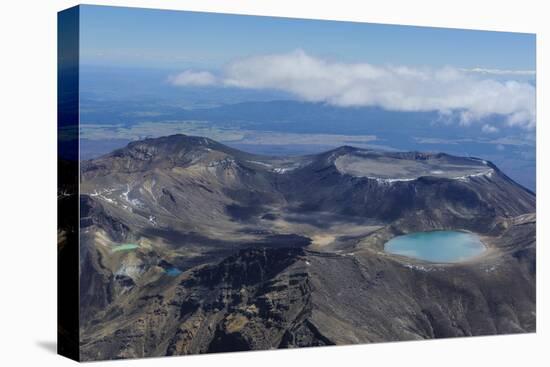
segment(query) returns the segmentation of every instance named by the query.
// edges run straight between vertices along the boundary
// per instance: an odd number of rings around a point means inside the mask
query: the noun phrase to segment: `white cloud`
[[[438,111],[445,116],[455,112],[459,113],[461,124],[469,124],[495,114],[505,115],[508,124],[531,130],[535,128],[535,89],[530,83],[515,81],[499,81],[487,77],[487,73],[471,73],[457,68],[447,67],[436,69],[401,66],[379,66],[366,63],[346,63],[331,61],[314,57],[300,50],[288,53],[257,56],[235,61],[225,67],[221,76],[218,80],[211,73],[201,74],[184,72],[177,77],[173,84],[190,85],[188,81],[205,79],[210,83],[242,88],[279,90],[291,93],[306,101],[323,102],[339,106],[378,106],[389,110],[406,111]]]
[[[215,85],[217,82],[216,77],[212,73],[204,71],[194,71],[188,70],[179,74],[169,77],[169,82],[174,85],[181,86],[208,86]]]
[[[487,133],[495,133],[499,131],[499,129],[489,124],[484,124],[482,128],[482,132]]]
[[[484,74],[503,75],[529,76],[535,76],[537,71],[533,70],[509,70],[501,69],[479,68],[473,68],[471,69],[459,69],[462,71],[476,73]]]

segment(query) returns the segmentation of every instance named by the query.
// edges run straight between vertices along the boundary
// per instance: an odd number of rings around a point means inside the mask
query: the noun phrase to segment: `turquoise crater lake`
[[[479,255],[486,251],[486,247],[476,235],[471,233],[455,231],[430,231],[428,232],[419,232],[395,237],[388,241],[384,247],[385,251],[389,253],[432,262],[439,262],[454,263],[464,261]]]

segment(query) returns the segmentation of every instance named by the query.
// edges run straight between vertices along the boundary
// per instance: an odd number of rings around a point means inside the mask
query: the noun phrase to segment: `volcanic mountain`
[[[374,151],[345,146],[316,155],[293,157],[268,157],[241,152],[207,138],[176,135],[134,142],[103,157],[81,163],[81,349],[81,358],[87,360],[373,342],[506,333],[531,332],[535,330],[535,195],[512,181],[492,163],[476,158],[417,152],[400,153]],[[469,261],[453,264],[434,264],[383,252],[384,242],[399,234],[443,229],[469,231],[479,235],[488,248],[484,255]]]

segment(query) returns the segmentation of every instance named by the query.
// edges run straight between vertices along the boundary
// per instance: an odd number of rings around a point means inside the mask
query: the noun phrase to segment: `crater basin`
[[[481,241],[478,236],[472,233],[457,231],[431,231],[427,232],[418,232],[395,237],[388,241],[384,246],[385,252],[408,257],[432,262],[445,263],[455,263],[465,261],[480,255],[485,252],[487,248]]]

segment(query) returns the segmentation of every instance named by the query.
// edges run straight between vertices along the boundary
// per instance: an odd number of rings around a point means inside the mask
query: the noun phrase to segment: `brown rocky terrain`
[[[488,161],[428,153],[384,153],[344,147],[318,155],[290,158],[257,156],[235,150],[208,139],[178,135],[141,141],[102,157],[81,163],[81,274],[80,278],[81,326],[81,360],[92,360],[283,348],[529,332],[535,331],[535,194],[514,183]],[[436,229],[465,230],[477,234],[488,248],[482,256],[456,264],[434,263],[384,253],[384,242],[399,234]]]

